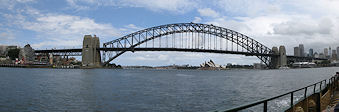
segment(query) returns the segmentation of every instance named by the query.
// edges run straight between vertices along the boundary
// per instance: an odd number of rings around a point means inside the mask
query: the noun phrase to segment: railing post
[[[323,81],[321,81],[320,84],[320,90],[319,90],[321,94],[321,86],[323,83]]]
[[[263,111],[266,112],[267,112],[267,101],[264,102],[264,107]]]
[[[291,92],[291,107],[293,110],[293,92]]]
[[[338,76],[337,78],[338,73],[334,78],[335,82],[334,80],[335,84],[334,83],[335,87],[336,88],[337,88],[338,82]]]
[[[315,83],[314,86],[314,92],[313,95],[316,91],[316,87],[317,83]]]
[[[334,77],[332,77],[329,79],[328,90],[331,91],[331,95],[335,94],[334,93],[334,91],[332,91],[333,89],[332,83],[333,85],[332,81],[333,83],[332,78]]]
[[[306,99],[307,95],[307,87],[305,87],[304,99]]]

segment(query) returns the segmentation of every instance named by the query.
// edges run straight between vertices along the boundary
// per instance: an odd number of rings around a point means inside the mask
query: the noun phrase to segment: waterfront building
[[[309,50],[309,57],[313,57],[313,49],[311,47]]]
[[[34,56],[34,48],[33,50],[31,46],[30,45],[30,44],[28,44],[23,47],[25,48],[21,48],[19,54],[19,58],[22,62],[26,63],[30,63],[34,61],[35,57]]]
[[[305,56],[304,51],[304,45],[303,44],[299,44],[299,51],[300,55],[298,56],[304,57]]]
[[[294,47],[294,56],[300,56],[300,54],[299,51],[300,53],[299,47]]]
[[[336,50],[332,50],[332,53],[331,60],[336,61],[337,59],[337,57]]]
[[[211,60],[210,61],[202,63],[201,65],[200,63],[200,67],[222,67],[220,65],[216,64]]]
[[[332,56],[332,51],[330,45],[329,48],[329,52],[328,50],[329,54],[329,58],[333,57]]]
[[[207,70],[215,70],[226,69],[226,66],[223,66],[216,64],[211,60],[210,61],[202,63],[201,65],[200,63],[200,68],[198,69]]]
[[[324,48],[324,56],[326,57],[330,56],[328,54],[328,48]]]
[[[319,58],[319,55],[316,51],[313,56],[316,58]]]
[[[325,55],[323,53],[319,53],[319,58],[325,58]]]
[[[4,45],[0,45],[0,57],[6,57],[9,50],[13,49],[17,49],[17,46],[10,46]]]

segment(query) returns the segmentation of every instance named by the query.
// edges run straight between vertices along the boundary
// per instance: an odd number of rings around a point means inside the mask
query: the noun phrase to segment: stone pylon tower
[[[280,46],[279,49],[277,47],[273,47],[272,50],[273,54],[277,55],[276,57],[272,57],[271,60],[270,65],[271,63],[271,68],[273,68],[286,67],[287,65],[287,61],[286,50],[284,46]]]
[[[286,50],[284,46],[280,46],[279,49],[279,56],[280,54],[278,61],[279,59],[279,66],[282,67],[287,67],[287,61]]]
[[[95,37],[97,36],[95,34],[93,38],[91,35],[85,35],[84,38],[83,42],[82,55],[82,66],[85,67],[92,68],[101,67],[101,58],[100,51],[96,49],[100,48],[100,44],[99,37]]]
[[[274,68],[279,68],[279,64],[278,59],[280,57],[276,56],[278,57],[272,57],[271,60],[271,67]],[[272,50],[273,54],[278,55],[279,55],[279,51],[277,47],[273,47]]]

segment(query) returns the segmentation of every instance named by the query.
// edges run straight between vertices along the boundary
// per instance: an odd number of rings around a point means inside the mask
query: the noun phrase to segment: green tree
[[[19,55],[20,49],[10,49],[8,52],[7,56],[9,56],[11,60],[14,60],[19,57]]]

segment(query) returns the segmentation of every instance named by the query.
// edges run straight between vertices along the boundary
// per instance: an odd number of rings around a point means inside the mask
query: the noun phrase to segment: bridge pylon
[[[284,46],[280,46],[279,49],[277,47],[273,47],[272,49],[272,53],[275,55],[271,57],[270,68],[272,69],[276,69],[280,67],[286,67],[287,65],[287,61],[286,50]]]
[[[279,67],[287,67],[287,61],[286,50],[284,46],[280,46],[279,49],[279,60],[278,58],[279,62]]]
[[[84,38],[83,42],[82,55],[82,67],[89,68],[94,68],[101,67],[101,58],[100,51],[96,49],[100,48],[100,44],[99,37],[95,37],[97,36],[95,34],[93,38],[91,35],[85,35]]]
[[[279,68],[279,62],[278,58],[280,57],[274,56],[272,57],[271,58],[271,65],[270,63],[271,67],[270,65],[271,69],[273,69]],[[275,55],[279,55],[279,51],[277,47],[273,47],[272,49],[272,53]]]

